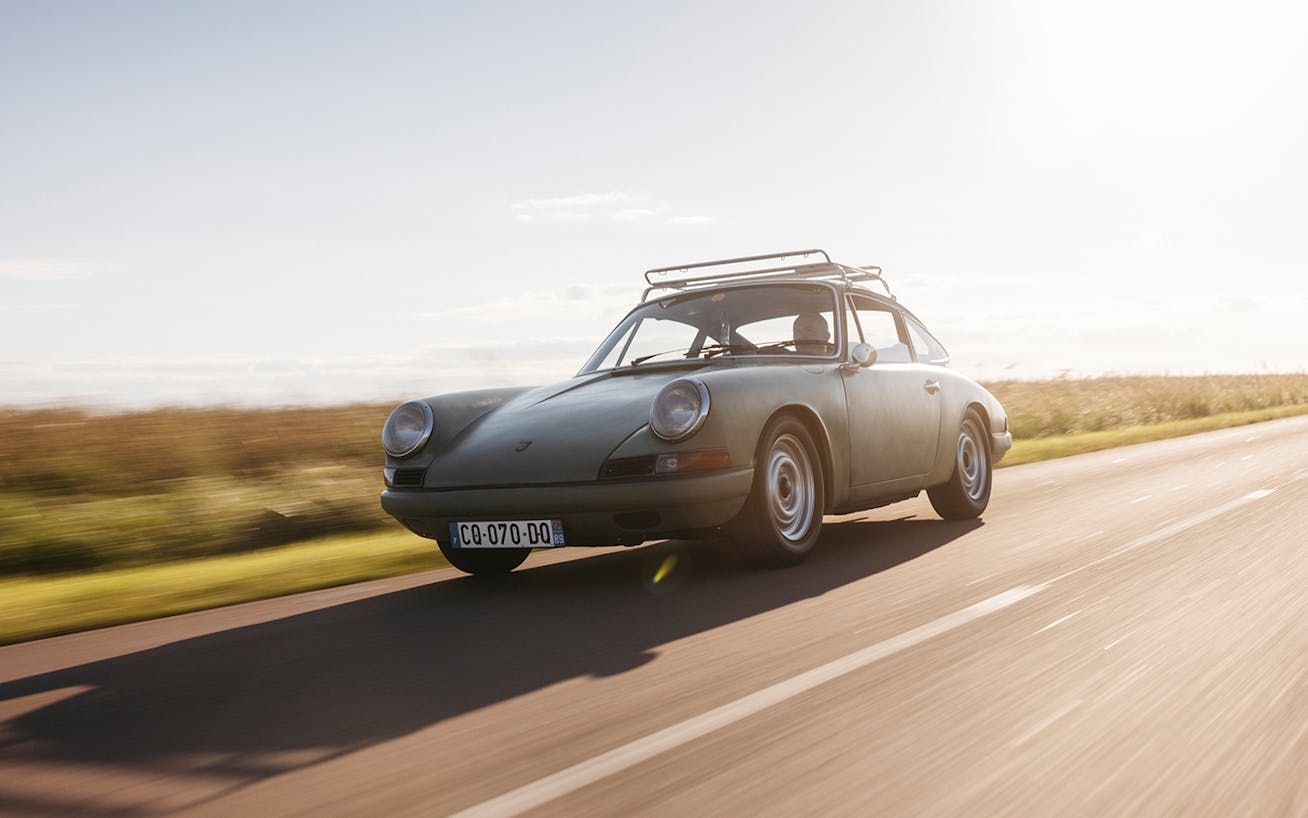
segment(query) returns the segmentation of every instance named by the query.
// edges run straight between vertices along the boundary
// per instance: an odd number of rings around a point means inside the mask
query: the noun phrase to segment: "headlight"
[[[669,383],[657,394],[650,411],[650,426],[655,435],[664,440],[674,442],[687,438],[700,428],[708,415],[710,404],[710,397],[707,387],[698,378],[682,378]]]
[[[383,428],[382,439],[384,447],[389,454],[395,457],[405,457],[419,450],[427,441],[433,429],[434,421],[433,414],[430,408],[424,401],[410,401],[399,406],[390,414]]]

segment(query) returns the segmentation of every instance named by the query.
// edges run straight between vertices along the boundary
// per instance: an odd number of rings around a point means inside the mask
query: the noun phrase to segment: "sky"
[[[896,294],[949,347],[955,368],[983,380],[1132,373],[1297,372],[1308,370],[1308,268],[1303,247],[1308,200],[1308,3],[1294,2],[808,2],[802,3],[16,2],[0,0],[0,405],[275,405],[397,400],[483,386],[542,384],[571,376],[640,295],[647,267],[816,246],[851,264],[880,264]]]

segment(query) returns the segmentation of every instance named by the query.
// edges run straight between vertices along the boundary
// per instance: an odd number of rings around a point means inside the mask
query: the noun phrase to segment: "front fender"
[[[435,396],[422,399],[432,410],[434,421],[432,434],[427,443],[421,450],[405,458],[396,458],[386,454],[386,467],[424,467],[430,464],[436,453],[446,449],[451,442],[479,419],[492,410],[536,387],[511,387],[468,391]]]
[[[727,368],[696,373],[710,392],[710,412],[703,426],[688,439],[675,443],[666,442],[654,435],[647,423],[634,432],[613,451],[611,458],[640,457],[670,452],[706,449],[727,449],[733,466],[753,464],[761,434],[768,421],[781,410],[793,411],[808,423],[829,461],[832,486],[828,487],[835,505],[843,502],[847,492],[849,468],[847,446],[840,443],[848,438],[845,396],[837,365],[799,365],[778,363]]]

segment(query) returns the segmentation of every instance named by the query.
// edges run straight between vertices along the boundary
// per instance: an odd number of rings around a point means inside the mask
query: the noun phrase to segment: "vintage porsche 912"
[[[392,412],[382,431],[386,458],[383,508],[414,533],[435,540],[452,565],[471,573],[508,572],[522,563],[534,547],[633,545],[656,538],[723,536],[762,565],[788,565],[802,561],[818,540],[824,514],[845,513],[915,497],[925,488],[935,510],[947,520],[980,516],[990,499],[992,466],[1012,446],[1005,411],[987,390],[950,368],[945,349],[893,295],[876,268],[834,263],[823,250],[810,250],[684,265],[647,271],[645,297],[603,341],[574,378],[545,387],[491,389],[443,395],[404,403]],[[880,282],[885,296],[865,288]]]

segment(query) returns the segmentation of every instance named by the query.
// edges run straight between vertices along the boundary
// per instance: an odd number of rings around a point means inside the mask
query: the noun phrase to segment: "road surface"
[[[806,565],[786,571],[752,571],[693,543],[535,554],[519,572],[486,582],[445,570],[0,648],[0,814],[11,815],[632,815],[1308,815],[1308,418],[1298,418],[1001,470],[983,523],[939,521],[924,499],[829,520],[818,550]]]

